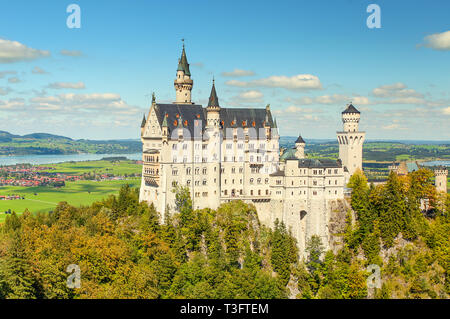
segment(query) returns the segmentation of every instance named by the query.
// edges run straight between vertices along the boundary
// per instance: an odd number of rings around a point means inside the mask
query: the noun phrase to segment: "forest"
[[[28,211],[21,215],[11,214],[0,227],[0,298],[150,298],[309,298],[355,299],[366,298],[448,298],[450,293],[449,263],[450,259],[450,195],[437,193],[432,183],[432,172],[422,169],[403,177],[391,173],[385,185],[370,186],[360,170],[351,177],[350,184],[353,190],[343,232],[337,235],[342,238],[342,245],[326,252],[320,238],[314,235],[307,244],[306,259],[299,259],[295,241],[284,224],[277,221],[272,229],[261,225],[254,206],[238,200],[223,204],[216,210],[209,209],[193,210],[189,192],[181,186],[176,189],[176,212],[166,212],[163,224],[153,206],[138,201],[138,189],[123,186],[118,195],[112,195],[89,206],[73,207],[62,201],[51,213],[32,213]],[[367,287],[368,273],[365,268],[370,264],[380,265],[382,286],[378,288]],[[67,266],[77,264],[81,271],[81,287],[73,289],[67,286]],[[420,206],[425,200],[428,208],[423,211]]]

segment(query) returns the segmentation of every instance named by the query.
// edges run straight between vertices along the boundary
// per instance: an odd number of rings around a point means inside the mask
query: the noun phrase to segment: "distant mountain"
[[[83,153],[104,154],[128,154],[140,152],[142,148],[140,140],[87,140],[82,139],[75,140],[68,137],[44,133],[36,133],[24,135],[14,135],[5,131],[0,131],[0,155],[48,155],[71,154]]]
[[[23,135],[22,138],[42,139],[59,139],[72,140],[72,139],[67,137],[56,135],[45,133],[35,133],[31,134]]]

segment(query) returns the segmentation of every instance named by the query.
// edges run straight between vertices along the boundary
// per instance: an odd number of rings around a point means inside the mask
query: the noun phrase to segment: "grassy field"
[[[132,187],[140,187],[140,179],[129,179],[131,180],[107,181],[98,182],[94,181],[89,181],[67,182],[65,187],[61,188],[56,188],[43,186],[37,187],[5,186],[0,187],[0,195],[19,194],[17,195],[25,196],[25,200],[4,200],[0,201],[0,223],[4,221],[5,217],[4,212],[9,209],[19,214],[23,212],[26,208],[32,212],[46,212],[54,209],[58,202],[65,201],[75,206],[88,205],[104,198],[111,194],[118,194],[119,190],[122,185],[128,184]]]
[[[122,161],[118,162],[104,161],[101,160],[97,161],[73,162],[67,162],[56,164],[47,164],[41,166],[52,167],[56,169],[48,170],[48,172],[54,172],[63,173],[69,175],[79,175],[84,173],[93,172],[100,174],[107,173],[116,175],[121,175],[140,174],[142,170],[142,165],[134,164],[133,161]]]

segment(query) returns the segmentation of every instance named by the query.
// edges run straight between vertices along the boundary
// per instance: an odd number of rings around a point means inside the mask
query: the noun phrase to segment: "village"
[[[0,166],[0,186],[12,186],[33,187],[44,186],[58,188],[64,187],[67,181],[73,182],[85,180],[94,181],[107,181],[122,180],[132,177],[126,174],[124,176],[107,173],[86,172],[76,175],[66,174],[59,172],[52,172],[56,167],[36,166],[29,164],[18,164],[16,165]],[[0,200],[15,200],[26,199],[21,195],[10,194],[6,195],[0,195]]]

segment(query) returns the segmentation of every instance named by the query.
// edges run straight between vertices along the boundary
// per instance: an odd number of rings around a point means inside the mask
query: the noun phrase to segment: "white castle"
[[[279,138],[276,120],[273,119],[269,104],[264,108],[225,108],[220,106],[213,80],[208,106],[204,108],[190,101],[193,84],[184,46],[175,78],[176,101],[171,104],[157,104],[154,94],[148,116],[144,116],[141,127],[141,139],[143,146],[143,167],[139,201],[151,202],[162,215],[175,209],[175,194],[173,190],[177,185],[189,187],[194,209],[209,208],[216,209],[220,204],[234,200],[241,200],[255,205],[260,221],[271,228],[277,219],[285,223],[297,240],[300,253],[304,255],[306,241],[313,235],[319,235],[325,247],[329,248],[329,237],[328,224],[333,203],[344,199],[344,189],[350,175],[357,169],[362,169],[362,149],[365,133],[358,131],[360,112],[350,103],[342,113],[343,131],[338,133],[340,160],[320,159],[307,159],[304,154],[305,142],[300,135],[296,141],[294,149],[288,149],[280,156]]]

